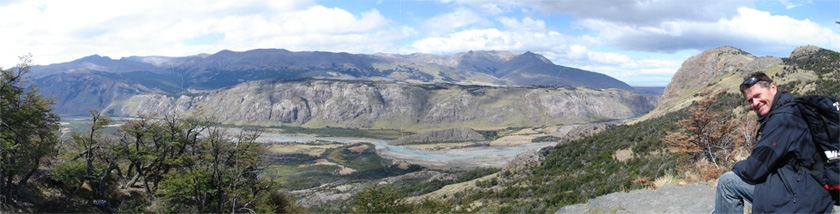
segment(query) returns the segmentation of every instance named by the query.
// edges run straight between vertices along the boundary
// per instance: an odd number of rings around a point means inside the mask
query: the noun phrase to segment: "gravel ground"
[[[648,213],[709,213],[714,209],[715,183],[693,183],[684,186],[678,185],[667,185],[653,190],[649,189],[645,190],[635,190],[628,193],[613,193],[592,199],[586,204],[576,204],[563,207],[555,213]],[[833,214],[840,214],[840,206],[835,206],[832,211]],[[751,207],[749,203],[745,206],[745,213],[750,213]]]
[[[685,186],[673,185],[668,185],[655,189],[635,190],[628,193],[613,193],[592,199],[586,204],[580,204],[570,205],[562,208],[554,213],[704,213],[708,213],[714,209],[714,184],[702,183],[694,183]]]

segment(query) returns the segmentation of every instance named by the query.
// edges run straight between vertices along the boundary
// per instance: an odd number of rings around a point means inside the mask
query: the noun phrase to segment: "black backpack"
[[[813,165],[805,168],[819,183],[829,191],[836,204],[840,204],[840,104],[835,99],[825,96],[803,96],[796,98],[796,103],[802,115],[803,119],[807,122],[814,142],[819,153],[820,160],[804,160],[800,159],[799,163],[808,162]]]

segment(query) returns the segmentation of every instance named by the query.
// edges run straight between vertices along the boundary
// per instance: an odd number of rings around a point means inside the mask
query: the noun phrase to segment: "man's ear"
[[[777,92],[777,87],[775,83],[770,83],[769,90],[769,91],[771,94],[771,96],[775,97],[775,96]]]

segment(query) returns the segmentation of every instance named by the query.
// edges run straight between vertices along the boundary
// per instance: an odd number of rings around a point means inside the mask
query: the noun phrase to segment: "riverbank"
[[[508,164],[518,155],[522,153],[539,150],[544,147],[556,145],[556,142],[527,143],[507,146],[490,146],[472,147],[456,149],[433,151],[426,151],[414,150],[379,142],[381,143],[374,143],[377,152],[381,157],[404,163],[413,164],[435,169],[456,170],[466,170],[478,168],[501,168]]]
[[[277,142],[295,142],[302,143],[314,141],[332,142],[345,144],[356,143],[370,143],[376,146],[376,153],[383,158],[389,159],[399,164],[410,164],[422,166],[434,169],[455,170],[469,170],[479,168],[502,168],[513,160],[517,155],[527,152],[537,151],[542,148],[556,145],[557,142],[531,142],[535,137],[548,135],[557,136],[564,136],[574,127],[579,125],[567,125],[569,126],[554,127],[550,130],[541,129],[537,132],[518,131],[508,136],[502,136],[500,140],[492,141],[482,146],[472,146],[460,148],[444,149],[420,149],[413,145],[391,145],[388,141],[384,140],[353,138],[342,138],[320,137],[309,135],[291,135],[275,132],[264,132],[257,141],[266,143]],[[230,134],[237,130],[229,130]]]

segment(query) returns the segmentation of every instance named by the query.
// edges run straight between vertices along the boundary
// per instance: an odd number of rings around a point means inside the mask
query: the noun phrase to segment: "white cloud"
[[[500,17],[496,19],[502,24],[503,29],[492,28],[480,29],[468,29],[450,33],[448,35],[428,37],[413,42],[408,49],[401,50],[401,52],[422,52],[429,53],[448,54],[472,50],[505,50],[521,52],[530,51],[542,53],[549,53],[561,49],[567,48],[573,38],[569,36],[553,31],[549,31],[546,26],[545,21],[528,17],[521,19],[517,19],[509,17]]]
[[[310,50],[364,52],[389,50],[390,41],[405,38],[414,30],[403,26],[397,26],[375,9],[356,14],[337,8],[329,8],[315,4],[310,0],[278,1],[243,0],[205,1],[196,0],[174,1],[157,0],[139,1],[122,1],[90,0],[78,1],[46,0],[42,1],[23,1],[0,6],[0,29],[8,29],[0,37],[0,45],[4,50],[0,55],[0,66],[8,67],[16,63],[17,56],[31,51],[37,64],[64,62],[94,54],[98,54],[115,58],[134,55],[164,55],[179,56],[203,53],[213,53],[222,49],[243,50],[259,48],[285,48],[295,50]],[[215,39],[196,43],[188,41],[211,37]]]
[[[529,17],[525,17],[520,21],[514,18],[506,17],[501,17],[497,19],[505,28],[505,30],[512,31],[546,31],[546,26],[545,21],[541,20],[533,19]]]
[[[487,21],[481,15],[467,8],[459,8],[452,12],[439,15],[426,20],[422,27],[427,34],[433,36],[437,36],[451,32],[460,28],[463,28],[474,24],[485,23],[486,25]]]
[[[333,34],[356,33],[362,33],[375,30],[385,25],[387,21],[377,10],[374,10],[363,13],[361,19],[356,19],[354,15],[344,10],[336,8],[327,8],[319,5],[300,11],[280,14],[272,17],[268,20],[260,20],[266,22],[256,22],[263,25],[253,27],[266,27],[273,34],[301,34],[314,33]],[[229,29],[248,32],[256,29]]]
[[[468,30],[453,33],[445,37],[429,37],[413,42],[408,49],[400,51],[406,53],[421,52],[425,53],[448,54],[473,50],[504,50],[520,52],[530,51],[541,53],[550,53],[556,50],[565,49],[569,43],[570,37],[556,32],[521,32],[503,31],[493,28],[488,29]]]
[[[792,9],[798,7],[803,6],[803,4],[793,3],[791,1],[787,0],[779,0],[780,3],[785,6],[786,9]]]
[[[807,45],[802,43],[804,41],[815,42],[810,44],[827,48],[840,49],[840,34],[833,31],[828,27],[824,27],[810,20],[799,20],[784,16],[771,15],[769,12],[760,11],[748,8],[739,8],[740,15],[730,20],[722,20],[717,24],[722,25],[727,36],[742,36],[762,41],[766,45],[778,44],[779,48],[786,47],[793,47]],[[794,49],[789,48],[788,53]]]
[[[622,67],[591,65],[587,65],[583,66],[579,66],[579,68],[590,71],[602,73],[625,82],[632,85],[663,85],[663,83],[668,83],[677,69],[667,68],[654,68],[656,67],[637,69],[627,69]]]
[[[682,61],[667,60],[655,59],[642,59],[640,60],[636,60],[630,61],[621,65],[621,67],[625,68],[636,69],[662,68],[667,68],[669,73],[671,74],[675,73],[678,68],[681,67]]]
[[[483,4],[478,8],[482,11],[491,14],[500,14],[504,12],[505,12],[505,10],[495,4]]]
[[[605,73],[625,81],[648,81],[637,75],[657,77],[672,75],[686,57],[674,57],[675,53],[687,50],[703,50],[728,45],[759,55],[785,56],[797,46],[814,45],[835,50],[840,49],[840,37],[833,22],[826,28],[811,20],[800,20],[753,9],[753,0],[722,0],[700,1],[668,0],[630,0],[622,1],[600,0],[442,0],[451,11],[432,11],[432,16],[417,27],[394,22],[385,7],[358,12],[318,5],[315,0],[223,0],[217,1],[195,0],[170,1],[160,0],[134,1],[82,0],[76,1],[50,0],[0,2],[0,48],[0,66],[8,67],[15,64],[18,56],[32,51],[37,64],[64,62],[96,53],[115,58],[134,55],[156,55],[181,56],[229,49],[239,51],[260,48],[283,48],[295,51],[343,51],[355,53],[390,52],[420,52],[446,54],[471,50],[507,50],[519,52],[532,51],[543,55],[556,63]],[[780,0],[774,6],[785,5],[789,8],[808,7],[799,1]],[[544,17],[562,13],[560,20],[572,19],[572,26],[551,24],[557,17]],[[424,14],[426,8],[406,8],[405,14]]]
[[[599,44],[617,47],[627,50],[669,53],[688,49],[703,50],[725,46],[733,46],[760,56],[768,55],[784,57],[797,47],[805,45],[816,45],[824,48],[835,49],[840,48],[840,35],[828,28],[808,20],[798,20],[785,16],[774,16],[767,12],[746,8],[738,8],[738,15],[730,19],[721,19],[714,22],[682,21],[667,22],[655,27],[635,27],[599,20],[585,20],[578,23],[582,26],[599,32],[594,40]]]
[[[586,1],[574,0],[520,0],[516,1],[508,0],[455,0],[459,3],[469,5],[475,8],[482,8],[486,5],[494,5],[498,8],[503,8],[527,6],[551,15],[556,14],[568,14],[580,19],[594,19],[634,26],[655,26],[662,22],[673,21],[712,21],[733,16],[737,14],[736,8],[744,6],[753,7],[753,0],[720,0],[698,1],[670,0],[659,0],[655,1],[645,0],[624,0],[620,1],[608,0],[590,0]]]
[[[444,3],[456,2],[460,4],[469,5],[474,8],[482,12],[487,13],[493,15],[497,15],[509,11],[511,7],[522,5],[515,0],[439,0]]]
[[[468,30],[453,33],[445,37],[433,37],[420,40],[412,44],[412,51],[429,53],[448,54],[472,50],[508,50],[520,52],[533,51],[548,58],[557,64],[575,67],[591,71],[603,73],[624,81],[631,81],[639,84],[660,85],[669,81],[671,76],[680,66],[684,58],[671,60],[665,59],[660,55],[655,58],[635,59],[629,55],[607,52],[589,50],[584,44],[588,43],[592,38],[576,38],[533,26],[541,26],[538,21],[528,18],[521,20],[509,18],[499,18],[500,22],[505,26],[505,31],[496,29]],[[638,76],[647,76],[650,78],[642,78]]]
[[[605,64],[619,64],[626,63],[630,61],[630,56],[615,53],[601,52],[591,51],[586,47],[582,45],[571,45],[567,55],[569,60],[582,60],[587,61],[592,63]]]
[[[418,52],[431,53],[450,53],[459,52],[467,50],[507,50],[516,49],[516,41],[504,33],[496,29],[487,29],[483,30],[467,30],[451,34],[449,37],[433,37],[422,39],[412,44],[412,48]]]
[[[644,54],[644,57],[632,53],[626,54],[598,51],[593,51],[583,45],[571,45],[566,48],[555,49],[549,52],[539,52],[543,55],[550,59],[557,64],[579,68],[585,70],[602,73],[630,84],[639,85],[662,85],[670,81],[671,76],[679,69],[682,63],[688,56],[668,54]]]

